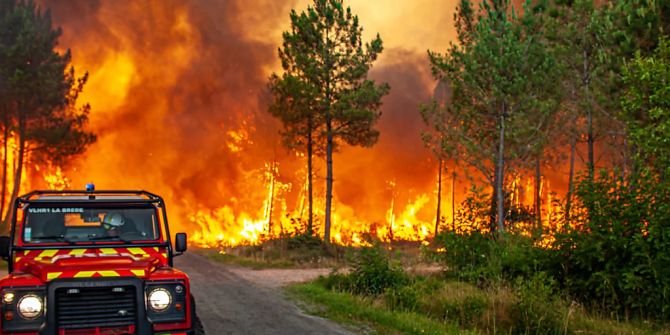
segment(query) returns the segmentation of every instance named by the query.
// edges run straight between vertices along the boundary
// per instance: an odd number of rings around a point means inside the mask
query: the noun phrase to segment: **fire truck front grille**
[[[135,324],[137,316],[137,307],[135,286],[115,286],[113,287],[92,287],[70,288],[57,288],[55,296],[56,321],[59,329],[70,329],[104,327],[121,327]]]

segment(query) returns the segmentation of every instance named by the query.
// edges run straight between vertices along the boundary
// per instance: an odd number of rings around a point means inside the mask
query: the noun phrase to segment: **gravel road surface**
[[[254,270],[215,263],[198,254],[188,252],[182,256],[175,258],[175,267],[187,273],[191,281],[192,291],[195,296],[198,314],[202,321],[208,335],[233,334],[252,334],[256,335],[271,334],[301,335],[306,334],[352,334],[341,327],[327,320],[305,314],[284,296],[280,286],[295,279],[302,280],[316,276],[327,270]],[[288,275],[292,271],[296,276]]]

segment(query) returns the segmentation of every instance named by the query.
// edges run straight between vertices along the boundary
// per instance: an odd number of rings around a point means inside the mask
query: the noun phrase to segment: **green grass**
[[[613,335],[626,334],[670,334],[670,330],[662,325],[639,321],[628,322],[618,321],[591,314],[582,307],[562,300],[537,297],[532,298],[533,303],[524,302],[518,292],[507,286],[480,288],[467,283],[435,277],[418,277],[410,284],[375,297],[365,297],[338,290],[333,284],[347,276],[321,278],[311,283],[294,285],[286,289],[295,298],[308,304],[308,312],[345,324],[364,329],[371,329],[373,334],[559,334],[609,334]]]
[[[311,312],[323,317],[359,328],[369,328],[373,330],[372,334],[407,334],[428,335],[433,334],[437,335],[450,334],[477,334],[476,332],[464,330],[453,324],[438,321],[415,312],[393,311],[373,299],[359,297],[344,293],[329,290],[316,283],[293,285],[287,289],[290,295],[309,304]]]

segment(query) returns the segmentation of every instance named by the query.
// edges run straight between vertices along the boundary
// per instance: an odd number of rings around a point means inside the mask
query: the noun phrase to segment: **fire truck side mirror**
[[[8,259],[10,255],[9,256],[10,238],[7,236],[0,236],[0,257],[4,259]]]
[[[178,254],[179,255],[186,251],[187,249],[187,237],[186,233],[177,233],[175,237],[175,250]]]

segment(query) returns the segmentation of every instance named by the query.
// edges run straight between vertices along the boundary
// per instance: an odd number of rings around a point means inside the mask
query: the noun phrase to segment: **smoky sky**
[[[305,162],[281,146],[279,134],[280,124],[267,113],[269,98],[267,83],[269,72],[278,70],[277,49],[281,30],[288,27],[288,13],[295,4],[291,1],[241,1],[235,0],[199,1],[50,1],[43,1],[43,7],[51,8],[54,24],[63,28],[60,46],[72,49],[74,64],[79,74],[86,71],[92,76],[83,98],[88,98],[92,106],[90,129],[98,134],[98,142],[73,164],[69,174],[75,187],[89,181],[100,183],[106,188],[146,188],[165,195],[180,208],[180,215],[186,215],[190,209],[184,207],[213,209],[223,205],[241,206],[246,210],[260,207],[264,194],[253,181],[258,179],[257,173],[268,161],[279,161],[281,181],[295,184],[287,199],[290,207],[300,187],[300,169],[304,169]],[[388,182],[392,181],[404,189],[403,197],[410,199],[412,194],[433,191],[436,168],[434,160],[421,141],[421,132],[425,127],[419,113],[419,105],[429,100],[435,83],[430,76],[426,51],[387,45],[383,53],[384,62],[374,66],[370,74],[375,81],[390,83],[391,93],[384,98],[381,118],[377,126],[381,133],[378,143],[371,148],[344,148],[335,157],[335,195],[339,201],[372,220],[382,219],[390,197]],[[118,64],[119,71],[126,68],[125,90],[104,101],[96,90],[116,92],[99,79],[104,75],[113,84],[115,68],[107,64]],[[316,183],[324,183],[325,162],[316,160]],[[232,140],[243,150],[237,151],[229,145]]]

